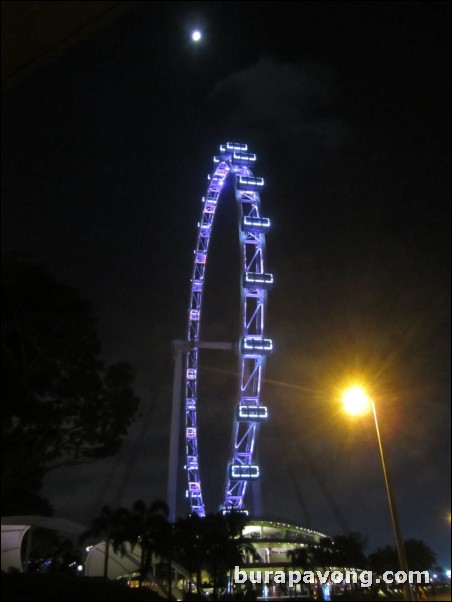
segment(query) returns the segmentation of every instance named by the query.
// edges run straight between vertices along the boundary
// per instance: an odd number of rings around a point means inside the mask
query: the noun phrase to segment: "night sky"
[[[448,2],[144,2],[43,65],[3,92],[2,181],[2,248],[23,252],[48,265],[59,279],[77,288],[97,308],[104,359],[109,362],[128,359],[135,367],[142,411],[119,455],[91,466],[56,471],[47,478],[43,493],[51,499],[57,516],[88,523],[104,504],[116,505],[165,497],[172,379],[172,340],[185,337],[194,244],[206,179],[219,145],[227,141],[245,142],[258,157],[255,175],[266,178],[261,207],[274,226],[267,238],[267,265],[277,281],[268,303],[268,333],[276,348],[268,361],[264,396],[272,417],[261,429],[258,448],[262,480],[252,497],[265,515],[284,518],[331,535],[358,530],[369,537],[368,551],[393,541],[374,425],[370,417],[351,420],[342,414],[337,395],[355,377],[366,383],[376,402],[404,537],[422,539],[436,551],[440,565],[450,567],[450,383],[450,170],[449,6]],[[201,471],[209,510],[215,512],[221,499],[235,397],[237,358],[222,351],[202,354],[200,414]],[[207,274],[203,339],[221,341],[238,336],[239,302],[237,220],[233,197],[229,193],[218,210]],[[189,38],[194,27],[205,34],[197,46]],[[179,513],[185,514],[182,480]]]

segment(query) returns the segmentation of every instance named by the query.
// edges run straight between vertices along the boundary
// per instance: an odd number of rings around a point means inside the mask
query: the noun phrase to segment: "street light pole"
[[[381,460],[385,483],[392,523],[397,552],[400,568],[405,574],[406,578],[404,585],[404,600],[410,601],[414,600],[411,586],[408,582],[408,568],[404,546],[400,528],[396,505],[390,482],[388,470],[386,465],[382,442],[378,422],[375,403],[372,399],[371,402],[372,410],[374,418]]]

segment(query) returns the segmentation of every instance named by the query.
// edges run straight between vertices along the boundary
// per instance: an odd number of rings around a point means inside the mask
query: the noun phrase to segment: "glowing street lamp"
[[[371,408],[371,401],[363,389],[359,387],[354,387],[344,392],[343,397],[344,407],[346,412],[352,415],[359,415],[366,414]]]
[[[344,408],[347,413],[354,415],[362,415],[372,410],[378,442],[383,472],[388,500],[393,529],[394,536],[400,568],[408,579],[408,569],[395,500],[393,495],[383,449],[382,441],[379,429],[375,404],[373,400],[369,398],[365,391],[360,387],[356,386],[344,392],[343,397]],[[406,581],[404,585],[404,600],[414,600],[410,584]]]

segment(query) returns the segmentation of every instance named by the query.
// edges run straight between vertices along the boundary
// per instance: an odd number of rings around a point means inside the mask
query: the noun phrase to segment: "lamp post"
[[[399,522],[396,504],[391,485],[388,468],[386,463],[380,431],[378,423],[376,408],[374,401],[368,397],[365,391],[359,387],[354,387],[343,394],[343,398],[345,410],[350,414],[356,415],[366,413],[370,408],[373,414],[380,455],[389,507],[400,569],[405,573],[408,580],[408,567]],[[406,580],[403,587],[404,593],[404,600],[410,601],[414,600],[411,586]]]

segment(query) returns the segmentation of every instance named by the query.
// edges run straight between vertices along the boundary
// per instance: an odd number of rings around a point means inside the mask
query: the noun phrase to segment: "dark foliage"
[[[2,389],[2,514],[34,513],[50,513],[50,506],[44,507],[38,495],[44,475],[54,467],[94,461],[117,452],[137,411],[139,401],[132,389],[134,374],[129,364],[122,362],[106,367],[100,359],[100,345],[95,331],[96,318],[90,305],[80,297],[78,291],[57,281],[46,268],[14,257],[2,258],[2,364],[3,368]]]
[[[432,549],[422,540],[408,539],[404,543],[406,557],[409,570],[429,570],[433,568],[436,562],[436,555]],[[399,565],[396,549],[390,546],[386,546],[383,548],[379,548],[374,552],[369,555],[368,559],[370,568],[380,574],[388,570],[392,570]]]
[[[101,578],[74,578],[63,575],[11,574],[2,574],[2,599],[14,602],[24,602],[24,600],[31,602],[59,602],[63,600],[67,602],[75,602],[108,601],[113,602],[141,600],[146,601],[158,601],[163,599],[154,592],[147,590],[131,589],[126,586],[115,581],[106,582]]]
[[[174,544],[174,553],[179,562],[195,575],[198,594],[202,592],[201,581],[201,570],[205,569],[210,574],[214,597],[225,586],[227,572],[235,566],[242,564],[244,552],[250,552],[251,545],[241,536],[247,520],[245,515],[233,511],[225,515],[221,514],[210,514],[202,518],[196,515],[192,515],[184,519],[180,519],[175,525]]]

